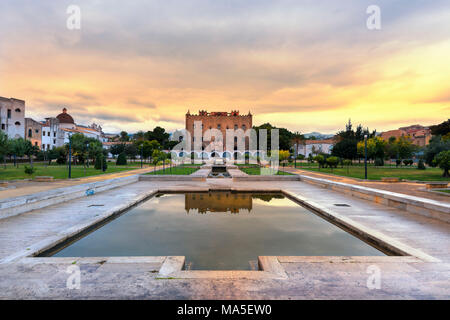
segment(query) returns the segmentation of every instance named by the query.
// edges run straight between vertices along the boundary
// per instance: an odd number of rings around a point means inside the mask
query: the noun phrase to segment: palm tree
[[[295,146],[294,160],[295,166],[296,168],[296,162],[298,155],[298,149],[300,144],[304,144],[305,142],[305,137],[298,131],[294,133],[291,140],[293,146]]]

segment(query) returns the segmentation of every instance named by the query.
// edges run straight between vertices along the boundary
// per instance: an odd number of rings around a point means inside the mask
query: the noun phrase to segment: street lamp
[[[71,134],[68,134],[69,140],[69,179],[71,179],[71,167],[72,157],[71,140]]]
[[[86,177],[86,166],[89,166],[89,146],[90,146],[89,142],[86,142],[86,157],[84,167],[84,171]]]
[[[367,171],[367,140],[368,136],[366,135],[364,135],[365,149],[365,159],[364,163],[365,167],[365,178],[367,181],[368,176]]]

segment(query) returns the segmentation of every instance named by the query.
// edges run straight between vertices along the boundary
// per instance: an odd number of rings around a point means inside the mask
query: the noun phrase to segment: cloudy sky
[[[417,123],[427,125],[441,122],[450,116],[450,2],[446,0],[388,0],[344,0],[340,1],[300,0],[126,0],[57,1],[51,0],[0,0],[0,96],[26,99],[28,116],[38,120],[58,114],[64,105],[79,123],[99,122],[107,132],[149,130],[158,124],[171,130],[183,127],[186,110],[228,111],[235,109],[253,113],[255,125],[267,122],[301,132],[319,131],[332,134],[344,126],[348,119],[379,131]],[[81,8],[81,30],[70,30],[66,28],[67,7],[73,3]],[[381,8],[381,30],[368,30],[366,8],[374,3]]]

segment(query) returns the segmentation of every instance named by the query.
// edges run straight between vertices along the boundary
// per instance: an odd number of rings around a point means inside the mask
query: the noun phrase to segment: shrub
[[[318,155],[314,157],[313,160],[317,162],[319,164],[319,168],[322,168],[324,166],[325,162],[325,158],[321,155]]]
[[[333,157],[328,157],[326,160],[327,165],[331,168],[337,168],[337,167],[339,163],[339,158],[332,156]]]
[[[64,157],[58,157],[56,163],[57,161],[57,164],[61,165],[66,164],[66,158]]]
[[[409,162],[409,160],[403,160],[403,164],[406,166],[408,166]]]
[[[96,157],[95,162],[95,166],[94,166],[96,170],[102,170],[102,166],[104,161],[104,157],[103,154],[98,154]]]
[[[25,166],[24,172],[29,175],[31,176],[34,172],[35,174],[36,169],[33,167],[31,167]]]
[[[423,160],[421,158],[418,163],[418,169],[421,170],[426,170],[426,168]]]
[[[126,154],[124,153],[120,153],[117,159],[116,164],[117,165],[127,165],[127,161]]]
[[[401,166],[402,160],[401,159],[397,159],[396,162],[396,166],[398,166],[396,167]]]
[[[443,173],[443,177],[450,177],[450,172],[449,174],[450,166],[450,150],[446,150],[448,151],[443,151],[436,155],[435,159],[434,159],[439,167],[444,171]]]
[[[376,158],[375,161],[375,166],[384,166],[384,160],[381,158]]]
[[[352,161],[350,160],[343,160],[343,162],[342,162],[345,167],[346,165],[347,170],[347,174],[349,174],[349,166],[352,165]]]

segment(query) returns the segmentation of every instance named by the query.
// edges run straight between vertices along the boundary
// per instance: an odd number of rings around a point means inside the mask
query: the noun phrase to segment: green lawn
[[[29,179],[38,176],[52,176],[56,179],[68,179],[68,167],[65,165],[56,165],[46,166],[41,163],[33,165],[36,169],[35,173],[30,176],[24,172],[25,165],[31,166],[28,164],[20,164],[18,169],[12,165],[7,165],[6,169],[0,165],[0,180],[14,180]],[[140,168],[141,167],[136,165],[118,166],[114,164],[108,163],[108,167],[106,171],[96,170],[93,165],[86,169],[82,166],[78,166],[72,165],[72,178],[79,178],[104,174],[126,171]]]
[[[261,169],[258,167],[251,167],[249,168],[241,167],[240,170],[250,175],[260,175],[261,173]],[[276,175],[293,175],[293,174],[286,172],[282,171],[278,171]]]
[[[446,190],[437,190],[435,191],[446,193],[450,193],[450,189]]]
[[[414,167],[402,167],[398,168],[392,167],[380,167],[368,166],[368,180],[381,180],[382,177],[395,177],[402,179],[424,181],[449,181],[450,179],[442,177],[443,171],[438,168],[428,168],[425,170],[419,170]],[[342,168],[340,167],[332,169],[328,168],[322,168],[319,170],[316,163],[315,167],[304,167],[300,169],[324,173],[350,177],[364,179],[364,166],[350,166],[347,173],[347,167]]]
[[[199,170],[199,168],[194,168],[188,167],[179,166],[175,167],[171,167],[173,168],[168,167],[164,170],[153,171],[153,172],[148,173],[148,175],[189,175]]]
[[[184,164],[180,164],[179,167],[199,167],[205,165],[203,164],[193,163],[189,164],[188,163]]]
[[[304,168],[302,167],[310,168],[314,168],[318,166],[318,164],[314,162],[315,163],[303,162],[297,162],[296,167],[297,168]],[[393,168],[412,169],[417,169],[417,166],[408,167],[404,166],[398,167],[394,164],[388,164],[386,163],[383,168]],[[364,167],[364,162],[358,163],[359,162],[354,162],[352,166],[355,167]],[[293,162],[291,163],[286,163],[286,167],[290,167],[293,168],[295,164]],[[368,163],[368,167],[374,167],[374,163]]]
[[[250,164],[236,163],[233,165],[235,165],[241,168],[259,168],[259,165],[257,164]]]

